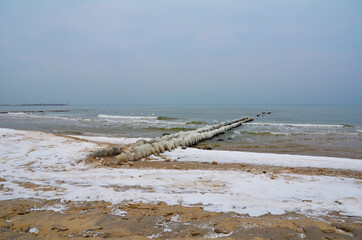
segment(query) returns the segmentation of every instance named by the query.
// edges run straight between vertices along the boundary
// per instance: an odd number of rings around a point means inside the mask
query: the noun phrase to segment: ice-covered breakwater
[[[253,121],[253,118],[245,117],[233,120],[228,122],[224,122],[214,125],[210,125],[200,128],[196,130],[184,132],[183,131],[164,136],[160,138],[155,138],[148,141],[144,140],[140,140],[135,143],[126,146],[121,148],[116,147],[105,149],[99,149],[90,154],[94,157],[107,156],[117,155],[114,159],[114,164],[121,164],[125,162],[132,161],[136,161],[149,156],[153,154],[157,154],[162,153],[166,151],[170,151],[178,147],[186,147],[194,145],[200,142],[205,140],[210,139],[231,129],[239,126],[243,123]]]

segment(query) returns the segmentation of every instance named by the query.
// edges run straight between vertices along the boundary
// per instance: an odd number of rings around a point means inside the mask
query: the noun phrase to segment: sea
[[[275,153],[300,155],[323,156],[362,159],[362,105],[65,105],[63,106],[0,106],[0,128],[7,128],[23,130],[35,130],[52,133],[76,136],[88,136],[140,138],[153,138],[180,131],[190,131],[201,127],[235,119],[246,116],[252,117],[254,121],[240,126],[194,147],[201,147],[205,144],[210,144],[214,149],[218,150]]]

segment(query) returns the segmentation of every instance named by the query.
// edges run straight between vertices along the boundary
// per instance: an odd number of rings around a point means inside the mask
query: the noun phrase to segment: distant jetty
[[[70,112],[70,110],[66,109],[56,109],[52,110],[33,110],[9,111],[4,111],[0,112],[0,114],[15,113],[34,113],[53,112]],[[22,107],[27,106],[69,106],[69,102],[68,104],[58,103],[60,104],[40,103],[38,104],[0,104],[1,107],[9,107],[18,106]]]
[[[65,110],[61,109],[59,110],[49,110],[43,111],[45,110],[33,111],[4,111],[0,112],[0,114],[16,113],[37,113],[52,112],[70,112],[70,110],[64,109]]]
[[[70,104],[45,104],[41,103],[39,104],[0,104],[0,106],[66,106]]]

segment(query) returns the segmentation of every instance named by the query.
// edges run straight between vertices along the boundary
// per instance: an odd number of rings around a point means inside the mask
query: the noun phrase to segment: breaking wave
[[[207,122],[205,121],[189,121],[185,123],[187,124],[185,125],[200,125],[207,124]]]
[[[158,118],[154,116],[132,116],[116,115],[108,115],[100,114],[96,117],[100,118],[117,119],[138,119],[136,120],[143,119],[143,120],[152,119],[157,120]]]
[[[1,114],[14,115],[24,115],[28,113],[22,112],[5,112]]]
[[[304,127],[309,128],[307,127],[324,128],[342,128],[347,126],[350,127],[348,126],[354,127],[350,125],[340,124],[298,124],[280,123],[246,123],[243,125],[251,125],[262,126],[266,126],[285,127]]]
[[[190,128],[174,127],[149,127],[146,129],[157,131],[169,131],[173,132],[186,131],[191,131],[196,129],[194,128]]]

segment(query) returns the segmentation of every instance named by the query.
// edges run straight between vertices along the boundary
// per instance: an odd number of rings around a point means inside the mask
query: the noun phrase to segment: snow
[[[213,151],[190,148],[185,150],[178,148],[171,152],[165,152],[163,156],[173,159],[177,159],[177,161],[194,162],[211,162],[215,161],[219,163],[233,163],[250,164],[265,165],[289,167],[302,167],[323,168],[342,169],[362,171],[362,161],[358,159],[339,158],[327,157],[306,156],[302,155],[275,154],[269,153],[238,152],[236,151],[221,151],[213,150]]]
[[[65,205],[57,204],[56,205],[50,206],[43,206],[39,208],[32,208],[31,210],[35,211],[36,209],[36,211],[41,210],[50,210],[55,212],[59,212],[63,213],[66,209],[66,206]]]
[[[0,128],[0,176],[7,181],[0,182],[6,190],[0,191],[0,200],[23,198],[31,198],[54,199],[78,201],[88,201],[103,200],[116,204],[124,201],[154,203],[161,201],[171,205],[181,204],[185,206],[198,205],[209,211],[224,212],[233,212],[258,216],[269,213],[274,214],[281,214],[292,211],[310,215],[323,215],[333,211],[354,216],[362,216],[362,181],[358,179],[338,177],[301,175],[284,173],[278,175],[273,179],[267,174],[256,174],[242,171],[200,170],[133,169],[105,168],[96,168],[81,161],[94,148],[99,146],[95,143],[87,142],[34,131],[23,131]],[[277,162],[291,166],[321,164],[326,161],[325,166],[359,170],[358,164],[345,159],[322,158],[275,155],[255,153],[256,154],[219,151],[203,151],[195,149],[173,151],[165,155],[171,157],[181,157],[183,161],[216,161],[220,163],[228,161],[249,162],[272,165],[269,162]],[[30,188],[18,183],[30,183],[49,188],[54,186],[53,190],[42,191],[40,187]]]
[[[30,227],[28,231],[28,233],[34,233],[35,234],[39,232],[39,229],[36,227]]]

